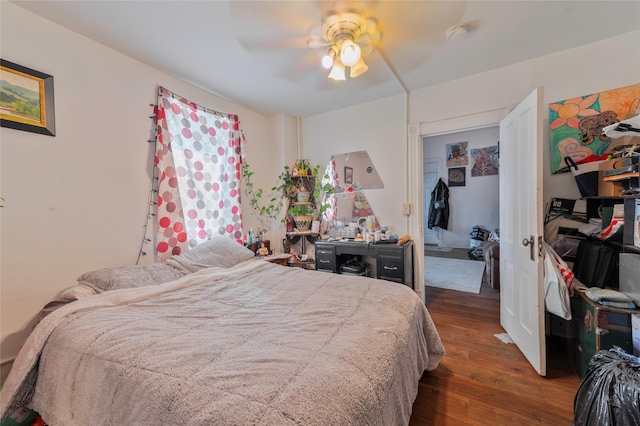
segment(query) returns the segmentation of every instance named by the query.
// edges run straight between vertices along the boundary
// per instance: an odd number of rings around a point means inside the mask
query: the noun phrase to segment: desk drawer
[[[404,276],[404,263],[401,257],[385,255],[386,254],[380,254],[377,260],[378,278],[401,283],[405,283]]]
[[[317,247],[315,252],[316,260],[316,270],[330,271],[331,272],[337,273],[337,269],[335,251],[331,248],[321,248]]]

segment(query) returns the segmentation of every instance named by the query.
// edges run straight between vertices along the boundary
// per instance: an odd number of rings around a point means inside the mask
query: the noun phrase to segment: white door
[[[539,246],[543,233],[542,224],[542,110],[543,88],[537,88],[500,123],[500,257],[500,305],[501,325],[540,375],[546,375],[542,262]]]
[[[424,166],[423,190],[424,194],[424,206],[423,210],[424,218],[424,244],[436,244],[440,245],[442,241],[442,229],[438,227],[435,227],[431,229],[428,228],[428,221],[429,209],[431,198],[431,194],[437,183],[440,176],[439,169],[439,161],[436,159],[425,159]]]

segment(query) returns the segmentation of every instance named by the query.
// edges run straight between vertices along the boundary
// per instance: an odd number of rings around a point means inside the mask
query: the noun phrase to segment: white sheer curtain
[[[241,154],[241,135],[238,116],[219,113],[195,104],[163,88],[159,88],[157,104],[157,132],[155,161],[157,169],[157,212],[156,259],[163,260],[183,252],[216,235],[227,235],[241,243],[243,234],[240,204]]]

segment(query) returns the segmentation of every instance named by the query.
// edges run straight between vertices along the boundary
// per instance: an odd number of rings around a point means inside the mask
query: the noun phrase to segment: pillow
[[[110,267],[85,273],[77,279],[79,284],[86,285],[100,292],[125,288],[132,288],[160,284],[178,279],[184,276],[183,272],[169,265],[162,263],[155,263],[147,265],[138,265],[118,267]]]
[[[192,248],[185,253],[179,255],[175,255],[168,259],[165,263],[173,266],[186,272],[195,272],[201,269],[211,267],[217,267],[228,268],[255,256],[251,250],[238,243],[233,239],[229,237],[219,235]]]

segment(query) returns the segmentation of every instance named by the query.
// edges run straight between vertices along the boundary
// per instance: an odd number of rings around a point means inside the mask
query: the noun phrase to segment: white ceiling
[[[464,77],[640,29],[640,1],[429,1],[372,0],[364,1],[281,0],[153,1],[36,1],[10,0],[15,4],[156,68],[206,90],[267,115],[283,113],[296,117],[304,117],[381,98]],[[347,6],[358,9],[377,20],[382,36],[378,49],[365,58],[370,70],[360,77],[340,82],[329,80],[319,62],[326,48],[309,48],[306,43],[312,33],[318,31],[324,13]],[[470,31],[464,40],[447,41],[445,34],[447,28],[464,23]],[[606,52],[593,52],[593,61],[606,60]]]

